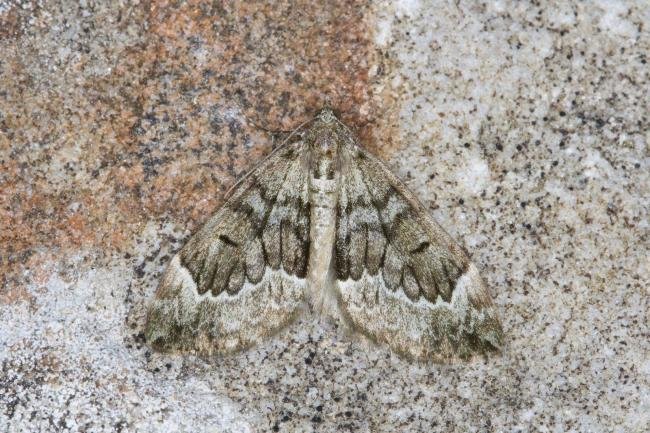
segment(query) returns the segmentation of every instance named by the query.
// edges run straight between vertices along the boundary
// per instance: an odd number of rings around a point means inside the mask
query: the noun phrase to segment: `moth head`
[[[337,119],[334,113],[330,108],[327,107],[320,110],[316,117],[318,120],[326,124],[332,123],[337,121]]]
[[[348,139],[349,133],[347,129],[336,117],[332,110],[328,108],[323,108],[317,115],[303,138],[310,149],[310,161],[312,176],[318,179],[334,179],[335,166],[341,143]]]
[[[346,127],[338,120],[332,109],[328,108],[323,108],[317,114],[305,137],[307,142],[313,151],[331,156],[336,153],[339,142],[344,139],[349,134]]]

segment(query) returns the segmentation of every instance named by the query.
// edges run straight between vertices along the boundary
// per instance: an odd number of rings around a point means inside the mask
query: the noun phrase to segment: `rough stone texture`
[[[649,260],[650,152],[649,9],[644,1],[535,4],[524,2],[440,2],[316,3],[205,2],[60,2],[0,0],[0,431],[232,431],[647,432],[650,426]],[[356,126],[367,147],[387,160],[422,198],[442,225],[471,252],[490,286],[502,315],[508,343],[503,355],[483,362],[448,365],[411,364],[328,325],[306,319],[264,346],[235,356],[210,359],[153,353],[142,341],[144,310],[167,260],[218,206],[227,188],[272,147],[271,131],[292,129],[327,102],[340,111],[347,122]]]

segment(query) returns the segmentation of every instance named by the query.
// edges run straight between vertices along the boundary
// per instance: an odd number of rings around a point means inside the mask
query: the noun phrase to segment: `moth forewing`
[[[273,153],[234,187],[225,203],[207,223],[197,232],[171,261],[149,308],[145,336],[155,347],[165,350],[197,350],[202,353],[226,353],[249,347],[281,329],[294,319],[303,305],[309,241],[309,196],[307,186],[307,169],[301,158],[306,155],[303,142],[288,142]]]

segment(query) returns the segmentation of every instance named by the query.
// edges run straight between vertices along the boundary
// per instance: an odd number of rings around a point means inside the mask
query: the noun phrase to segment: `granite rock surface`
[[[0,432],[78,431],[307,432],[646,432],[650,430],[650,119],[650,9],[644,1],[548,2],[443,2],[424,0],[364,2],[198,2],[137,1],[93,2],[0,0]],[[266,344],[235,356],[210,358],[154,353],[142,339],[146,306],[169,259],[222,202],[226,190],[273,147],[273,131],[292,130],[325,104],[333,107],[356,129],[364,146],[387,161],[480,267],[502,316],[507,343],[502,355],[487,360],[447,365],[411,363],[345,333],[335,325],[307,317]]]

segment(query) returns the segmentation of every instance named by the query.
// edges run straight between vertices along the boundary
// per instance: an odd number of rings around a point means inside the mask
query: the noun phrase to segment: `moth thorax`
[[[326,128],[315,135],[312,145],[312,151],[311,170],[312,176],[316,179],[334,179],[335,173],[335,166],[334,162],[336,159],[338,140],[337,134],[329,128]]]

